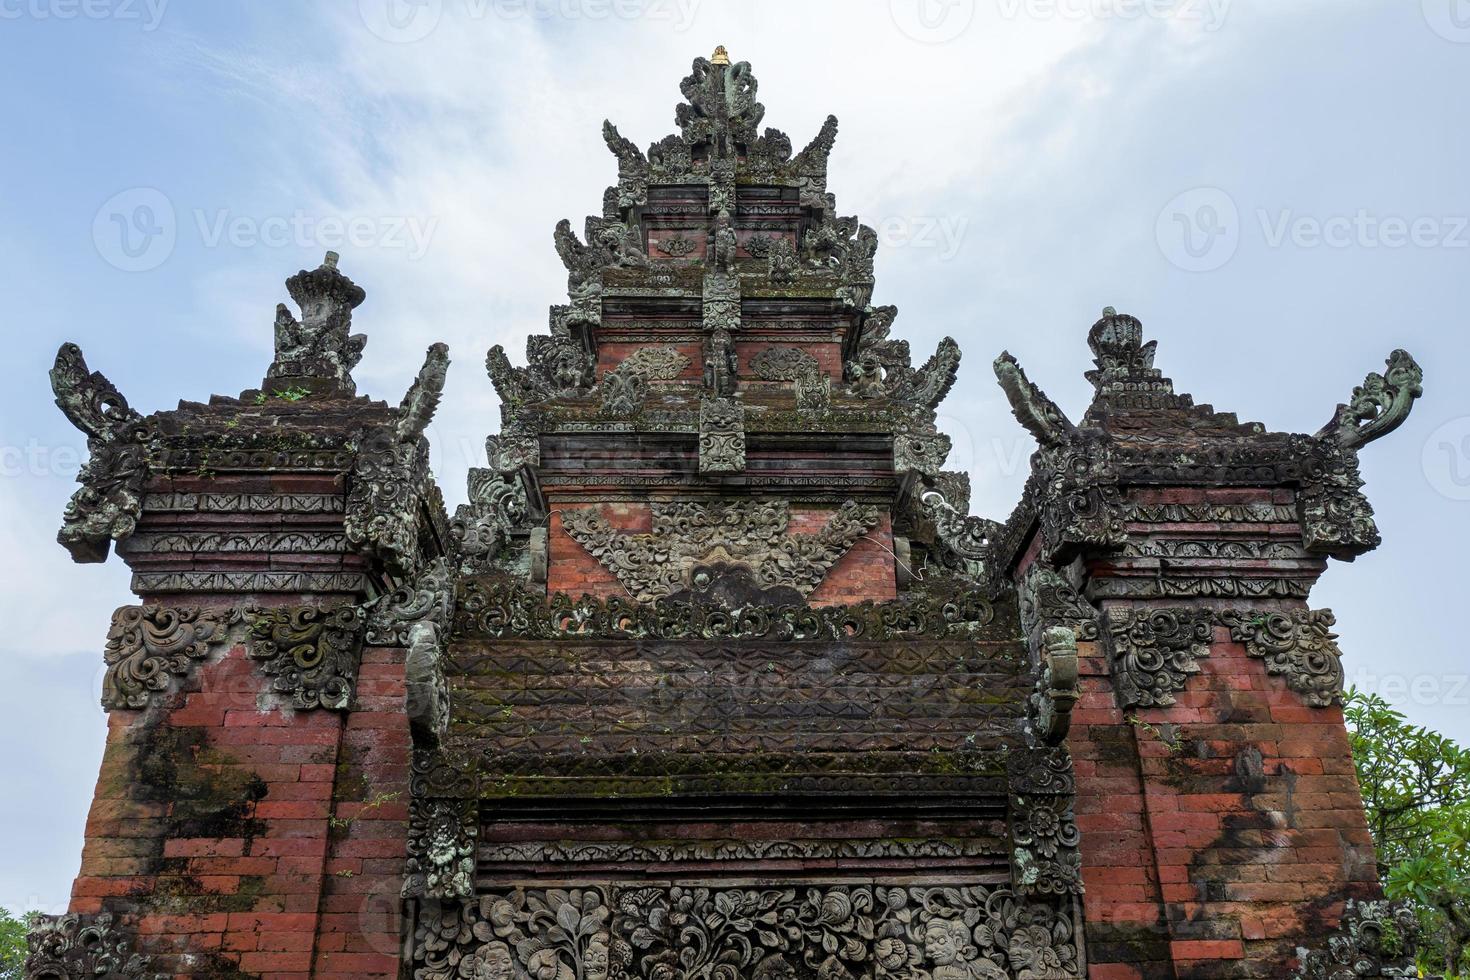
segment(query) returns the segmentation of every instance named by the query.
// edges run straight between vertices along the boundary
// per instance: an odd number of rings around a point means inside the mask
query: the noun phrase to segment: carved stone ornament
[[[684,236],[675,235],[658,239],[655,245],[656,250],[667,256],[675,258],[682,258],[691,254],[697,247],[695,242]]]
[[[1065,627],[1073,632],[1076,640],[1095,641],[1098,637],[1099,611],[1086,601],[1061,573],[1038,564],[1033,564],[1022,581],[1018,594],[1023,629],[1029,637],[1039,628]]]
[[[927,980],[1064,980],[1082,977],[1081,958],[1069,901],[1026,901],[1008,889],[981,885],[829,884],[805,881],[740,887],[700,882],[496,890],[468,902],[424,902],[411,939],[410,965],[417,980],[527,976],[549,980],[663,980],[675,977],[705,977],[711,980],[795,980],[803,975],[828,980],[923,978]]]
[[[445,655],[440,628],[432,622],[422,621],[413,625],[410,631],[405,670],[406,686],[406,713],[415,739],[422,744],[434,745],[447,733],[450,716],[450,696],[443,663]]]
[[[1396,429],[1407,419],[1415,400],[1422,395],[1423,370],[1408,352],[1401,349],[1392,352],[1386,362],[1386,373],[1369,373],[1362,385],[1355,388],[1348,403],[1339,405],[1332,420],[1317,433],[1316,438],[1331,440],[1348,449],[1355,449],[1384,436]]]
[[[527,368],[513,367],[500,344],[489,348],[486,360],[487,373],[507,410],[517,412],[529,405],[549,399],[576,395],[592,388],[595,365],[593,357],[583,345],[565,337],[534,335],[527,340]]]
[[[1228,612],[1221,615],[1222,622],[1231,628],[1231,640],[1244,643],[1249,654],[1264,661],[1269,674],[1285,677],[1288,687],[1300,694],[1309,706],[1323,707],[1342,703],[1344,675],[1335,634],[1330,630],[1336,619],[1330,610],[1295,610],[1290,612]]]
[[[798,409],[802,411],[823,412],[830,407],[831,379],[822,373],[817,359],[810,353],[797,347],[772,347],[764,350],[752,358],[750,366],[755,375],[762,380],[794,383]]]
[[[471,582],[463,585],[456,606],[455,633],[497,638],[642,640],[759,639],[786,642],[824,642],[840,639],[882,640],[915,637],[938,638],[967,636],[995,619],[995,606],[970,590],[952,596],[912,596],[886,603],[866,603],[850,606],[747,606],[734,613],[721,603],[669,599],[641,605],[619,597],[601,599],[585,596],[575,599],[561,593],[548,597],[515,584]]]
[[[1074,821],[1071,795],[1017,795],[1011,799],[1012,838],[1015,848],[1012,859],[1013,886],[1019,894],[1076,894],[1082,892],[1080,844],[1081,836]]]
[[[1302,947],[1297,948],[1297,966],[1292,976],[1301,980],[1361,980],[1365,978],[1410,978],[1419,976],[1414,955],[1418,937],[1418,923],[1412,907],[1407,904],[1352,899],[1347,902],[1339,927],[1327,940],[1324,948],[1312,950]]]
[[[87,438],[89,457],[76,478],[81,485],[67,505],[58,539],[77,562],[104,562],[114,541],[121,541],[133,533],[142,510],[142,489],[148,473],[147,458],[148,425],[104,375],[89,371],[79,346],[62,344],[49,376],[59,409]]]
[[[277,306],[275,324],[275,357],[267,373],[266,391],[276,391],[304,385],[309,389],[351,395],[356,391],[351,372],[361,358],[367,339],[363,334],[351,334],[352,311],[365,300],[365,292],[337,269],[338,254],[328,251],[321,266],[314,270],[302,270],[286,281],[288,291],[301,310],[301,320],[297,320],[283,303]]]
[[[1063,743],[1069,729],[1072,709],[1079,697],[1079,675],[1076,634],[1069,628],[1057,626],[1043,629],[1038,656],[1039,675],[1035,692],[1030,697],[1031,721],[1033,734],[1043,745],[1056,746]]]
[[[441,557],[423,568],[419,574],[392,592],[380,597],[372,604],[367,626],[366,643],[375,646],[410,646],[412,629],[424,622],[444,629],[451,620],[454,589],[448,558]]]
[[[1168,706],[1175,703],[1175,694],[1184,689],[1188,677],[1201,671],[1197,660],[1208,656],[1213,633],[1213,616],[1205,611],[1177,608],[1131,608],[1112,607],[1107,612],[1107,623],[1112,652],[1112,672],[1118,703],[1122,708]]]
[[[249,656],[260,663],[262,672],[274,679],[273,690],[295,708],[345,710],[351,706],[363,639],[364,614],[358,607],[346,605],[328,609],[311,606],[284,606],[250,610],[247,649]]]
[[[832,514],[825,525],[814,534],[788,534],[789,508],[784,500],[732,499],[701,502],[652,503],[653,525],[651,533],[620,532],[608,524],[597,508],[563,511],[562,520],[568,534],[619,579],[635,600],[646,602],[682,593],[707,591],[717,580],[746,577],[756,593],[768,593],[767,601],[799,602],[819,585],[831,567],[879,521],[878,509],[849,501]]]
[[[469,898],[474,892],[475,855],[480,815],[477,801],[469,798],[414,798],[410,805],[407,852],[403,896],[434,899]]]
[[[134,952],[135,939],[120,929],[112,914],[102,913],[94,915],[39,916],[33,919],[27,938],[28,953],[24,967],[24,976],[29,980],[82,980],[87,977],[102,980],[162,980],[163,975],[151,971],[151,958]]]
[[[687,368],[690,362],[688,357],[673,347],[646,347],[633,352],[603,378],[597,388],[605,414],[617,416],[631,415],[641,410],[651,382],[673,380]]]
[[[934,481],[934,486],[921,490],[917,496],[920,512],[933,524],[940,552],[934,556],[940,564],[976,582],[982,578],[992,553],[992,539],[998,527],[994,522],[968,514],[969,492],[968,477],[961,474],[940,473]]]
[[[899,475],[912,473],[933,478],[939,474],[952,448],[952,442],[948,436],[938,431],[934,423],[912,417],[896,427],[893,445],[894,469]]]
[[[417,570],[421,503],[428,483],[427,446],[422,436],[437,408],[443,390],[448,364],[448,348],[442,343],[430,347],[424,364],[399,408],[394,424],[364,435],[349,481],[343,529],[350,543],[379,558],[397,575],[411,575]]]
[[[458,507],[450,526],[452,536],[457,540],[462,574],[477,574],[491,570],[517,530],[528,530],[529,504],[522,481],[515,475],[508,477],[487,468],[471,468],[468,479],[469,502]]]
[[[107,670],[103,683],[102,704],[107,710],[147,708],[157,695],[176,689],[177,680],[186,676],[194,664],[206,660],[229,639],[231,624],[237,620],[238,612],[231,610],[204,610],[197,608],[146,606],[124,606],[114,612],[104,654]]]
[[[736,473],[744,471],[746,463],[745,411],[743,405],[733,398],[706,398],[701,401],[698,451],[699,469],[701,473]]]

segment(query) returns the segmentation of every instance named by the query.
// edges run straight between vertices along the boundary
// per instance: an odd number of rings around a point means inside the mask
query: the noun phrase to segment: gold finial
[[[719,65],[726,66],[730,65],[729,57],[725,46],[721,45],[716,47],[710,60],[712,65]]]

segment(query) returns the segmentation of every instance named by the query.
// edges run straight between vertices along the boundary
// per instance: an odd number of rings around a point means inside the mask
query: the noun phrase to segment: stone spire
[[[300,271],[286,281],[288,291],[301,310],[301,320],[297,320],[283,303],[277,305],[275,325],[275,358],[268,371],[263,388],[267,396],[294,390],[315,394],[354,395],[357,389],[350,373],[360,359],[367,339],[363,334],[350,334],[352,311],[365,299],[365,291],[337,269],[338,254],[329,250],[318,269]]]

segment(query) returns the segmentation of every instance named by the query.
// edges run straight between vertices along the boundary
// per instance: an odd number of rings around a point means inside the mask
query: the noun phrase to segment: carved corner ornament
[[[1182,608],[1130,608],[1114,607],[1107,610],[1107,625],[1112,654],[1112,673],[1117,700],[1121,708],[1168,706],[1175,704],[1175,695],[1183,690],[1189,677],[1200,672],[1199,660],[1208,656],[1213,634],[1213,616],[1207,611]]]
[[[230,626],[240,618],[237,610],[208,610],[187,607],[125,606],[115,611],[109,631],[104,656],[106,666],[101,703],[106,710],[147,708],[156,697],[176,689],[179,681],[188,675],[194,664],[207,660],[213,652],[230,640]]]
[[[79,563],[105,562],[113,543],[131,536],[141,515],[143,487],[148,474],[147,446],[150,430],[146,421],[101,372],[90,372],[79,347],[69,343],[60,347],[49,376],[57,404],[69,421],[87,436],[89,457],[76,478],[81,485],[67,505],[57,539]]]
[[[443,664],[445,653],[439,627],[430,621],[420,621],[411,627],[406,661],[406,711],[415,740],[433,746],[447,734],[450,716],[450,696]]]
[[[1070,726],[1071,712],[1079,697],[1079,672],[1076,634],[1069,628],[1058,626],[1042,630],[1038,662],[1038,677],[1036,688],[1029,698],[1032,729],[1036,737],[1045,745],[1056,746],[1063,744]]]
[[[360,607],[345,605],[332,608],[309,606],[280,606],[248,610],[247,653],[273,681],[273,690],[295,709],[347,710],[351,707],[363,640],[365,617]]]
[[[1297,967],[1291,976],[1299,980],[1360,980],[1364,978],[1408,978],[1420,976],[1414,961],[1419,929],[1417,919],[1411,906],[1406,903],[1350,899],[1347,903],[1338,929],[1328,937],[1324,946],[1317,949],[1297,948]]]
[[[1324,707],[1342,703],[1344,674],[1335,633],[1330,631],[1336,619],[1330,610],[1295,610],[1290,612],[1228,612],[1221,615],[1222,623],[1230,628],[1232,641],[1244,643],[1250,656],[1263,660],[1269,674],[1284,677],[1289,688],[1301,695],[1309,706]]]
[[[92,915],[39,916],[32,919],[27,939],[28,954],[24,966],[24,977],[39,980],[72,980],[82,978],[117,978],[121,980],[162,980],[164,974],[152,972],[152,958],[135,952],[136,938],[123,930],[111,913]]]

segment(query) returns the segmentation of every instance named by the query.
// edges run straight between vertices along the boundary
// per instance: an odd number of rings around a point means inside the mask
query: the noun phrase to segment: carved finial
[[[727,66],[731,63],[725,46],[720,45],[715,48],[710,60],[712,65],[723,66]]]
[[[1104,308],[1102,316],[1089,330],[1088,343],[1093,353],[1097,370],[1087,372],[1086,376],[1101,393],[1124,382],[1147,381],[1165,393],[1172,393],[1172,386],[1153,365],[1157,341],[1144,342],[1141,321],[1131,315],[1118,313],[1112,306]]]
[[[365,291],[337,269],[339,254],[328,250],[318,269],[300,271],[286,281],[287,290],[302,312],[299,323],[283,304],[277,306],[275,326],[275,358],[267,374],[265,389],[270,392],[302,387],[312,393],[356,394],[351,372],[360,359],[367,337],[350,334],[352,311],[365,300]]]
[[[1111,306],[1108,306],[1103,309],[1102,314],[1104,318],[1109,318],[1117,316],[1115,308]]]
[[[1400,349],[1393,352],[1386,361],[1387,369],[1384,374],[1370,373],[1361,385],[1355,388],[1348,404],[1339,404],[1332,420],[1316,434],[1318,438],[1335,440],[1345,448],[1355,449],[1388,434],[1406,421],[1416,399],[1422,395],[1422,369],[1408,352]]]

